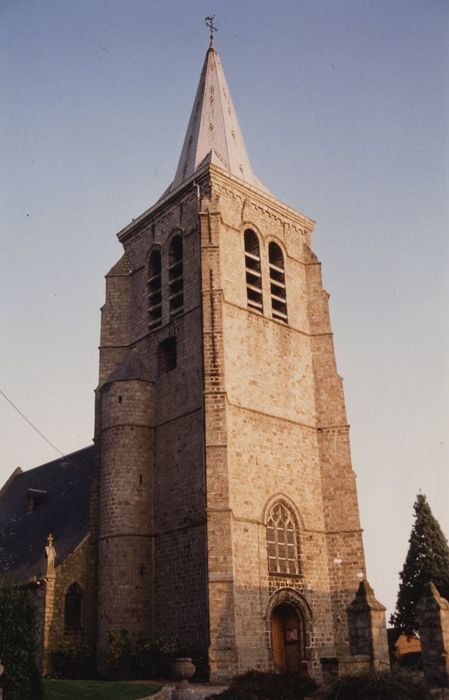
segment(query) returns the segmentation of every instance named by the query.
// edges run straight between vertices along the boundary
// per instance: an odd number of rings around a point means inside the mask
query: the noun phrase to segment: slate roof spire
[[[220,60],[214,45],[213,31],[211,34],[210,43],[203,66],[175,177],[169,189],[171,191],[180,185],[206,162],[212,163],[259,189],[268,191],[254,175],[247,153],[240,127]]]

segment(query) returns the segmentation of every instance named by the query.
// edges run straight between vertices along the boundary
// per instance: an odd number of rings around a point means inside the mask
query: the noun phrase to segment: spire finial
[[[214,33],[219,30],[218,29],[214,22],[215,18],[215,14],[212,15],[205,18],[205,23],[208,28],[209,28],[210,34],[210,48],[214,48]]]

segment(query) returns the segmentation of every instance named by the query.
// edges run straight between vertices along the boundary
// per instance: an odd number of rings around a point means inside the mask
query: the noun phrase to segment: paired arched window
[[[247,228],[244,233],[245,261],[247,304],[248,308],[263,314],[262,272],[259,239],[255,232]],[[271,312],[272,318],[287,323],[288,319],[287,312],[286,290],[284,256],[280,246],[274,242],[270,242],[268,246],[269,277],[270,283]]]
[[[176,234],[172,239],[170,243],[168,255],[168,290],[169,310],[171,319],[183,312],[184,301],[183,284],[183,240],[181,234]],[[160,248],[154,248],[151,252],[148,263],[148,279],[147,284],[148,306],[148,325],[150,330],[160,327],[163,319],[162,290],[162,258]]]
[[[264,312],[263,311],[262,283],[260,257],[260,250],[258,237],[251,229],[247,229],[244,234],[245,254],[246,287],[247,295],[247,306],[252,309],[260,313]]]
[[[83,591],[77,582],[73,582],[70,586],[67,591],[65,598],[64,615],[64,628],[68,631],[72,631],[81,630],[83,627]]]
[[[162,295],[161,272],[161,254],[159,249],[154,249],[150,255],[148,269],[148,303],[149,325],[150,329],[158,327],[162,324]]]
[[[270,242],[268,248],[269,264],[270,286],[272,317],[286,323],[288,319],[287,312],[285,274],[284,259],[281,248],[274,242]]]
[[[181,235],[175,235],[171,241],[169,251],[169,300],[170,316],[173,317],[182,313],[184,300],[183,295],[183,241]]]
[[[290,574],[297,575],[300,573],[299,564],[299,542],[297,521],[293,512],[283,501],[278,501],[271,506],[268,514],[266,524],[266,531],[269,573],[276,574]]]

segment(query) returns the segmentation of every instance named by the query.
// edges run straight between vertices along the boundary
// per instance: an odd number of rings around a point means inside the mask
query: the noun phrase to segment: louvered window
[[[162,300],[161,277],[161,255],[160,250],[156,249],[151,252],[148,269],[148,305],[149,327],[150,329],[158,327],[162,324]]]
[[[245,254],[245,267],[246,281],[247,303],[247,307],[262,314],[263,310],[262,283],[261,268],[259,240],[253,230],[247,229],[244,234]]]
[[[268,516],[266,530],[268,558],[268,568],[270,573],[299,575],[298,538],[298,531],[295,517],[288,507],[283,502],[277,502],[271,508]]]
[[[183,312],[184,301],[183,284],[183,241],[181,235],[176,235],[172,240],[170,245],[169,260],[169,298],[170,316],[174,317]]]
[[[268,251],[269,255],[270,286],[272,318],[288,323],[287,309],[285,276],[284,257],[281,249],[275,242],[270,242]]]

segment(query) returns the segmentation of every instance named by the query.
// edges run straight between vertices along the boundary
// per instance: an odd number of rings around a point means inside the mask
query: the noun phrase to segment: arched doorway
[[[304,622],[297,608],[288,603],[281,603],[272,610],[270,622],[271,626],[272,651],[276,669],[280,671],[297,671],[301,669],[301,665],[305,658],[305,633]]]

